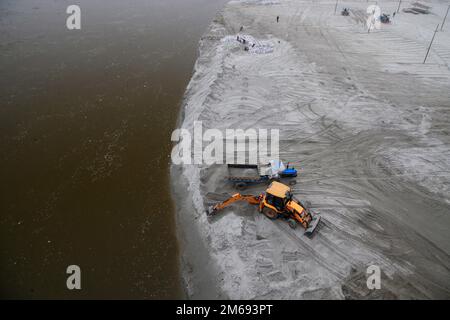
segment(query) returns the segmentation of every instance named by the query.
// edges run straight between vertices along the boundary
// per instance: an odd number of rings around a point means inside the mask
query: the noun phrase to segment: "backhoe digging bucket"
[[[214,207],[216,206],[209,206],[206,211],[206,215],[208,216],[212,216],[216,214],[217,212],[216,208]]]
[[[305,235],[310,236],[313,234],[320,221],[321,217],[316,215],[315,215],[311,221],[308,227],[305,232]]]

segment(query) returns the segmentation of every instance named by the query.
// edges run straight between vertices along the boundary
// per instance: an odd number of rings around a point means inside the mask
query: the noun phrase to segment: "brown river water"
[[[169,180],[170,136],[177,122],[181,98],[191,75],[197,52],[198,40],[226,0],[79,0],[75,2],[54,0],[0,0],[0,175],[1,179],[0,224],[0,286],[2,298],[183,298],[183,290],[180,282],[178,249]],[[81,6],[81,30],[67,30],[66,25],[66,9],[71,3]],[[69,291],[66,286],[66,268],[73,264],[80,266],[82,289]]]

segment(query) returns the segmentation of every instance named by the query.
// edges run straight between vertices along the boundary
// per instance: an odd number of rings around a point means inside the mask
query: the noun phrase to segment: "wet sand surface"
[[[297,197],[310,202],[311,210],[323,216],[320,226],[313,239],[307,238],[300,229],[293,230],[283,221],[270,221],[247,204],[237,204],[208,220],[204,212],[207,206],[237,191],[223,179],[229,173],[224,165],[189,165],[171,168],[175,179],[182,174],[184,184],[177,189],[188,191],[177,218],[188,227],[184,229],[183,274],[191,298],[204,297],[205,282],[216,297],[241,298],[349,299],[404,298],[450,298],[450,149],[449,145],[450,101],[450,32],[438,32],[426,64],[422,63],[434,30],[445,14],[446,2],[431,1],[432,15],[397,14],[393,23],[368,33],[365,26],[366,2],[345,2],[351,10],[350,16],[333,15],[335,1],[231,1],[217,17],[202,41],[195,73],[186,91],[182,127],[192,130],[194,121],[202,121],[204,128],[280,129],[280,155],[283,160],[294,162],[300,173],[293,190]],[[366,284],[366,269],[371,265],[380,266],[382,273],[382,290],[368,291]],[[256,42],[255,50],[245,51],[243,45],[235,40],[237,35]],[[384,12],[394,12],[398,4],[392,1],[378,1]],[[247,194],[259,194],[266,186],[261,185],[246,189]],[[189,254],[206,248],[211,259]]]
[[[187,0],[140,0],[134,1],[112,0],[84,0],[74,2],[81,7],[81,31],[69,31],[66,27],[66,8],[73,2],[45,0],[1,0],[0,5],[0,97],[0,174],[1,178],[0,225],[0,278],[1,296],[11,298],[178,298],[184,296],[180,284],[178,250],[168,171],[171,147],[170,136],[178,117],[180,100],[191,75],[198,49],[198,41],[217,11],[225,1]],[[66,267],[72,264],[80,265],[82,277],[82,291],[69,291],[66,287]]]

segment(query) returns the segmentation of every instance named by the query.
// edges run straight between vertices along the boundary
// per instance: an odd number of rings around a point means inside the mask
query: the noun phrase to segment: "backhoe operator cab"
[[[284,184],[274,181],[270,185],[265,194],[262,195],[262,201],[260,202],[259,209],[265,216],[271,219],[276,219],[280,217],[287,219],[290,227],[295,228],[299,222],[306,230],[306,234],[313,231],[319,222],[319,217],[313,217],[304,205],[294,197],[290,188]]]
[[[270,208],[279,213],[285,210],[286,205],[288,201],[292,199],[292,194],[290,188],[283,184],[276,182],[272,182],[266,192],[264,199],[262,208],[266,207]]]

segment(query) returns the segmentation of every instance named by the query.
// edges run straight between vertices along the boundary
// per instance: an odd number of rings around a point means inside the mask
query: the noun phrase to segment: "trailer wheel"
[[[276,219],[278,216],[278,214],[273,210],[267,207],[265,207],[264,209],[263,207],[262,213],[268,218],[272,220]]]
[[[236,183],[235,188],[236,186],[236,189],[240,190],[244,190],[246,188],[246,184],[243,182],[238,182],[240,183]]]
[[[297,222],[293,219],[288,219],[288,225],[293,229],[295,229],[297,226]]]

